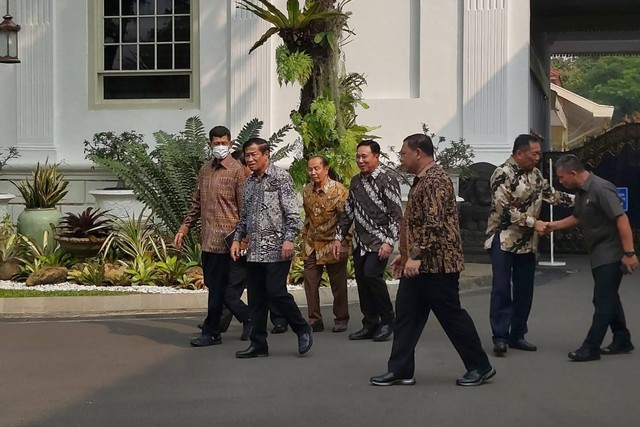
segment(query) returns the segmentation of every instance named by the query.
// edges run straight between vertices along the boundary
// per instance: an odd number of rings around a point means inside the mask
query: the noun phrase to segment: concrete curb
[[[0,298],[0,318],[13,319],[36,317],[89,317],[109,315],[132,315],[166,313],[189,312],[200,313],[206,310],[207,300],[207,294],[143,294],[104,296],[48,297]],[[491,285],[491,276],[484,276],[463,276],[460,280],[460,288],[461,292],[480,289]],[[290,291],[299,307],[306,307],[306,297],[303,289]],[[330,288],[320,288],[321,305],[332,305],[332,297]],[[357,288],[353,286],[348,288],[348,296],[349,304],[358,304]],[[399,288],[397,283],[389,283],[388,288],[393,301]],[[247,301],[246,292],[242,299]]]

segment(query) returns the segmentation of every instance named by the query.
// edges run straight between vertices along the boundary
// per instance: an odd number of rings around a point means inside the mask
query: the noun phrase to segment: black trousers
[[[249,308],[241,299],[245,289],[247,286],[246,281],[247,277],[246,262],[246,257],[241,257],[236,262],[232,261],[229,282],[229,286],[225,295],[222,317],[225,317],[229,312],[241,323],[250,319],[250,312]],[[270,305],[269,310],[271,322],[275,325],[287,326],[287,322],[277,310]]]
[[[202,333],[209,335],[216,336],[220,335],[220,319],[229,283],[229,279],[231,264],[231,259],[229,254],[219,254],[203,251],[201,257],[202,257],[203,275],[204,282],[208,289],[208,312],[203,325]]]
[[[360,249],[357,247],[353,254],[354,260],[355,274],[361,310],[363,314],[363,326],[368,329],[377,329],[380,325],[391,324],[394,320],[394,312],[387,286],[383,276],[389,259],[380,260],[377,253],[371,252],[367,252],[363,255],[360,254]]]
[[[253,326],[250,337],[252,345],[257,349],[268,350],[266,325],[267,321],[267,314],[270,304],[280,312],[286,321],[297,335],[310,331],[310,326],[303,317],[292,295],[288,293],[286,285],[287,277],[290,269],[291,261],[268,263],[247,262],[249,307],[251,311],[251,317],[253,321]]]
[[[250,314],[249,308],[241,299],[243,293],[246,286],[246,257],[243,257],[236,261],[231,261],[231,264],[228,289],[225,294],[222,318],[229,312],[241,323],[249,320]]]
[[[472,319],[460,304],[458,283],[459,273],[449,273],[445,274],[421,274],[413,278],[401,278],[396,300],[396,317],[392,350],[387,369],[402,378],[412,378],[415,370],[415,348],[428,319],[429,313],[433,312],[462,360],[467,370],[481,369],[490,366],[488,358],[482,347],[481,342]]]
[[[583,348],[587,348],[594,351],[598,351],[604,339],[608,328],[610,327],[613,334],[613,342],[624,344],[630,342],[630,333],[627,328],[624,312],[618,292],[623,275],[621,268],[621,261],[596,267],[592,271],[594,282],[593,302],[595,309],[591,327],[583,344]]]
[[[531,253],[523,254],[517,254],[501,250],[499,235],[496,234],[489,252],[491,260],[493,277],[490,307],[490,320],[494,341],[499,340],[513,341],[523,338],[528,331],[527,324],[532,305],[534,288],[535,266],[535,254]]]

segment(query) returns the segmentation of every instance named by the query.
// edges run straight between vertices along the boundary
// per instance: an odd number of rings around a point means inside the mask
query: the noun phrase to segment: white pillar
[[[249,55],[249,51],[255,42],[261,37],[270,26],[250,12],[237,8],[234,2],[230,2],[230,50],[229,55],[230,103],[229,107],[231,132],[235,136],[248,121],[254,118],[262,120],[264,124],[261,136],[267,140],[271,133],[271,86],[273,53],[270,40]],[[279,38],[275,34],[272,38]]]
[[[463,135],[473,146],[477,154],[494,163],[501,163],[510,154],[512,141],[517,134],[529,132],[528,96],[529,80],[529,0],[465,0],[463,18]]]
[[[14,21],[20,24],[19,40],[21,64],[16,67],[17,102],[16,106],[17,134],[17,144],[21,157],[15,163],[29,164],[47,159],[52,163],[58,159],[54,140],[54,53],[53,0],[18,0],[13,2],[15,10]]]

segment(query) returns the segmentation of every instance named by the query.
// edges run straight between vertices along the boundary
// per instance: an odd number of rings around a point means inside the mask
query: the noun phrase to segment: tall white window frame
[[[116,14],[105,17],[105,2],[114,0],[91,0],[89,4],[89,56],[89,107],[93,109],[154,109],[199,108],[199,0],[190,0],[189,16],[184,13],[176,13],[174,8],[170,14],[146,11],[144,15],[123,15],[121,7]],[[105,83],[109,84],[109,78],[142,78],[147,77],[170,81],[171,77],[188,75],[189,79],[188,97],[133,97],[109,99],[105,94]],[[135,30],[135,40],[130,34],[126,40],[121,27],[119,27],[119,40],[107,39],[105,35],[105,21],[110,19],[136,19]],[[122,59],[125,54],[122,45],[136,46],[136,63],[134,68],[129,61],[118,61],[116,66],[105,64],[105,46],[119,46],[117,56]],[[148,20],[152,19],[156,22],[153,40],[149,42],[140,41],[139,19]],[[189,42],[189,68],[176,68],[175,45],[182,45]],[[188,40],[175,40],[175,18],[183,19],[190,16],[190,30]],[[154,46],[153,64],[155,69],[141,69],[140,46]],[[157,19],[172,19],[171,40],[160,40],[157,30]],[[160,46],[170,46],[172,54],[171,68],[166,68],[167,64],[162,64],[158,54]],[[175,0],[163,0],[160,2],[175,5]],[[143,0],[135,0],[137,7]],[[154,5],[161,0],[152,0]]]

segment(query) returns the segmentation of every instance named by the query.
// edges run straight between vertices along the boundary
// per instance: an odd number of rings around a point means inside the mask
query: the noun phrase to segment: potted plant
[[[49,165],[45,164],[42,168],[38,162],[36,169],[32,172],[33,181],[26,180],[19,183],[12,182],[20,192],[24,200],[25,209],[19,216],[17,222],[18,232],[44,246],[44,237],[45,235],[50,246],[54,245],[55,235],[51,232],[57,225],[62,214],[55,207],[66,195],[69,182],[64,179],[64,175],[59,169],[59,164]]]
[[[119,134],[109,131],[96,133],[91,141],[84,140],[84,150],[86,158],[98,165],[112,171],[125,168],[130,149],[134,147],[144,149],[148,147],[143,141],[143,135],[133,132],[123,132]],[[130,217],[135,217],[143,210],[143,205],[136,197],[133,190],[126,187],[125,182],[119,178],[116,186],[102,189],[93,190],[89,192],[96,199],[96,207],[104,211],[109,211],[111,215],[123,219]]]
[[[57,229],[57,239],[62,249],[77,258],[86,258],[96,256],[112,230],[112,221],[106,217],[104,212],[98,209],[95,211],[93,207],[89,207],[78,214],[69,212],[61,219],[59,227]]]
[[[9,209],[9,202],[16,197],[15,195],[8,193],[0,193],[0,218],[6,214],[10,214]],[[9,160],[19,157],[19,153],[16,147],[9,147],[4,155],[0,156],[0,172],[2,170]]]

